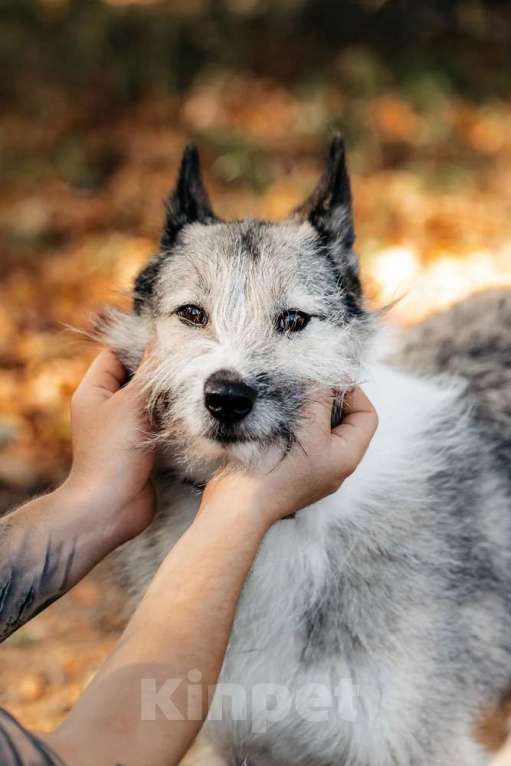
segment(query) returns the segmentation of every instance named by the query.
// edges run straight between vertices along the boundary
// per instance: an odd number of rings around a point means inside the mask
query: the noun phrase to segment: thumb
[[[297,432],[297,439],[303,445],[307,444],[311,445],[330,437],[331,427],[331,418],[333,395],[331,389],[318,389],[314,397],[308,404],[303,414],[303,420]]]

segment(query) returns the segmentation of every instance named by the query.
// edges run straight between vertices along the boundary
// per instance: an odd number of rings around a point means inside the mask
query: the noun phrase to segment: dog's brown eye
[[[303,330],[310,320],[310,315],[298,310],[290,309],[281,313],[276,319],[276,325],[277,331],[281,333],[290,332],[295,332]]]
[[[184,322],[195,325],[204,326],[208,323],[208,317],[205,311],[200,307],[191,304],[187,304],[178,308],[176,312],[180,319]]]

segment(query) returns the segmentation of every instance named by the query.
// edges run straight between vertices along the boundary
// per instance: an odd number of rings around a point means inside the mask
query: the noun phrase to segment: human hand
[[[144,412],[145,397],[138,373],[123,387],[127,372],[112,351],[104,350],[97,356],[72,397],[71,410],[73,461],[71,472],[61,491],[81,499],[83,504],[97,515],[97,522],[102,525],[106,533],[110,531],[122,542],[134,536],[144,529],[152,519],[154,507],[154,493],[149,479],[154,460],[153,452],[143,443],[148,427]]]
[[[206,487],[200,508],[220,504],[226,507],[257,509],[265,522],[269,525],[335,492],[360,463],[377,428],[378,420],[374,407],[360,388],[355,388],[346,395],[344,402],[344,416],[340,425],[331,430],[332,393],[325,395],[310,405],[303,423],[298,431],[296,441],[287,456],[270,471],[224,469],[215,475]]]

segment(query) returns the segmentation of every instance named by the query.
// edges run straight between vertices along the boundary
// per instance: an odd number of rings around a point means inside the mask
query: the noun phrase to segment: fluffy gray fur
[[[511,425],[501,394],[491,392],[509,373],[509,346],[494,324],[477,340],[488,374],[478,376],[476,355],[464,354],[465,340],[453,338],[452,351],[463,360],[452,377],[453,365],[433,352],[437,330],[415,335],[415,343],[394,348],[393,365],[385,361],[391,350],[387,336],[362,304],[352,243],[351,206],[342,146],[337,142],[317,191],[293,219],[278,224],[254,221],[223,223],[214,216],[201,183],[195,154],[185,157],[178,186],[170,204],[162,248],[137,283],[133,314],[113,312],[103,317],[99,333],[133,371],[138,366],[148,337],[157,333],[157,362],[148,367],[147,382],[158,450],[156,519],[147,531],[124,547],[119,558],[123,580],[136,601],[142,594],[161,560],[194,518],[201,497],[193,484],[205,481],[218,466],[227,462],[275,464],[289,447],[306,404],[324,386],[342,391],[360,381],[379,410],[380,427],[361,465],[336,494],[274,525],[265,537],[240,602],[220,681],[252,690],[259,683],[282,684],[296,700],[305,684],[318,683],[332,689],[348,680],[357,691],[352,720],[333,715],[322,721],[303,721],[294,708],[261,732],[253,725],[261,711],[254,702],[245,720],[234,720],[227,709],[221,721],[210,721],[205,728],[229,763],[256,766],[483,766],[490,758],[474,738],[475,723],[511,686],[511,482],[509,464]],[[258,390],[257,405],[228,442],[218,440],[203,401],[204,382],[213,371],[230,368]],[[296,308],[314,316],[301,333],[277,334],[274,316],[286,308]],[[208,312],[207,326],[186,326],[174,311],[183,304],[201,305]],[[415,363],[428,337],[430,366],[419,374],[396,367],[396,354]]]

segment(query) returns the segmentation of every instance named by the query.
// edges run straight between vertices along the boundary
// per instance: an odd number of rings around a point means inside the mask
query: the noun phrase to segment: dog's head
[[[134,290],[134,309],[132,315],[111,314],[102,329],[103,336],[131,369],[138,365],[147,339],[155,332],[157,345],[153,363],[147,366],[151,405],[159,442],[170,450],[172,457],[197,475],[199,461],[210,464],[227,460],[250,461],[269,450],[282,454],[292,441],[303,406],[324,386],[342,391],[357,382],[365,344],[371,324],[363,304],[357,259],[353,251],[354,236],[350,187],[342,139],[336,135],[330,147],[326,168],[313,194],[285,222],[277,223],[248,219],[225,223],[215,216],[202,183],[197,149],[186,148],[175,190],[169,200],[160,249],[136,279]]]

